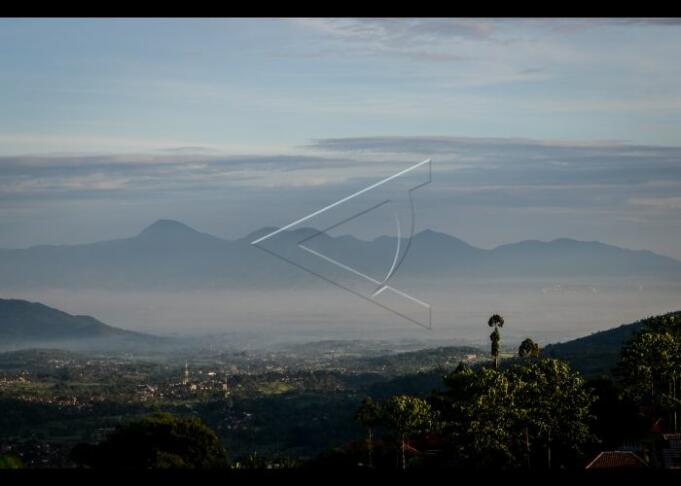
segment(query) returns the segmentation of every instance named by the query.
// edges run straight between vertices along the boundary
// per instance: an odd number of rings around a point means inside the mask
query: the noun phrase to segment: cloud
[[[383,136],[381,137],[356,137],[315,139],[307,147],[314,150],[349,154],[404,154],[427,156],[435,154],[455,156],[459,158],[470,157],[484,164],[506,160],[513,160],[522,164],[550,163],[557,166],[572,166],[585,163],[592,167],[605,163],[624,165],[639,163],[647,167],[652,163],[663,163],[669,165],[679,165],[681,161],[681,147],[629,144],[613,141],[545,140],[518,138],[465,137],[447,136]],[[525,161],[516,160],[526,156]]]
[[[599,209],[610,207],[617,210],[629,205],[630,198],[671,197],[681,192],[681,147],[635,145],[606,141],[598,142],[489,138],[445,137],[410,137],[394,136],[321,139],[313,141],[310,148],[321,153],[339,153],[346,157],[395,159],[416,161],[428,157],[433,158],[434,180],[430,192],[441,195],[442,203],[453,206],[522,207],[544,207],[551,206]],[[639,206],[630,210],[645,209]]]
[[[497,44],[507,42],[511,39],[500,35],[500,24],[482,19],[425,19],[364,18],[360,19],[300,19],[296,22],[345,44],[344,50],[354,56],[397,56],[415,61],[463,61],[476,59],[474,53],[452,47],[482,42]],[[337,49],[336,54],[343,52]]]
[[[173,147],[160,149],[159,151],[167,153],[178,154],[187,154],[191,155],[200,154],[216,154],[220,152],[217,149],[209,147],[197,146],[187,146],[183,147]]]
[[[628,201],[630,205],[649,207],[660,209],[667,209],[676,210],[681,209],[681,197],[677,196],[671,197],[663,197],[641,198],[632,198]]]
[[[397,42],[402,42],[424,44],[440,39],[458,39],[491,40],[498,29],[498,25],[490,21],[473,19],[365,19],[306,19],[301,22],[320,30],[338,36],[347,40],[364,42],[371,41],[383,44],[393,44]]]
[[[664,209],[681,189],[681,148],[646,145],[634,145],[608,141],[596,142],[538,140],[515,138],[479,138],[448,136],[387,136],[381,137],[329,138],[314,140],[295,155],[225,155],[210,153],[202,154],[193,147],[165,153],[128,155],[0,157],[0,196],[3,200],[36,198],[55,199],[106,197],[171,197],[166,194],[220,194],[228,191],[243,195],[244,200],[251,200],[254,190],[279,190],[352,191],[428,157],[434,159],[434,181],[431,191],[445,205],[501,207],[539,207],[544,206],[601,208],[622,205],[641,210]]]
[[[637,19],[616,19],[612,21],[617,22],[623,24],[638,24],[660,26],[670,26],[672,27],[681,25],[681,18],[641,18]]]
[[[334,156],[325,157],[305,155],[246,155],[238,156],[189,154],[181,155],[174,152],[170,154],[132,154],[61,156],[26,156],[0,157],[0,195],[3,199],[37,197],[74,198],[103,196],[110,197],[112,192],[117,192],[121,198],[124,194],[139,193],[190,191],[199,192],[224,190],[228,188],[259,188],[316,186],[347,181],[359,172],[365,177],[375,174],[380,177],[381,172],[377,165],[370,167],[363,161]]]
[[[433,161],[433,179],[427,190],[415,195],[420,224],[470,238],[488,242],[533,237],[566,236],[608,240],[607,232],[616,227],[619,235],[630,235],[634,224],[636,234],[623,241],[631,246],[649,247],[648,243],[636,240],[637,235],[653,235],[662,228],[675,228],[681,203],[681,147],[627,144],[614,141],[573,141],[445,136],[384,136],[316,139],[292,155],[250,155],[198,154],[191,150],[165,153],[82,156],[29,156],[0,158],[0,195],[3,217],[23,221],[30,216],[38,223],[46,212],[64,214],[101,210],[128,211],[134,220],[134,207],[149,217],[193,215],[198,218],[224,218],[236,236],[266,225],[277,225],[319,208],[430,156]],[[17,246],[35,240],[16,238],[4,239]],[[483,221],[498,229],[499,234],[484,226]]]

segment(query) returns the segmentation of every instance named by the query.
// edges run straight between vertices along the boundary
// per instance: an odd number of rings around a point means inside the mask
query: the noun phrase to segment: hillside
[[[100,348],[107,345],[116,346],[126,344],[150,344],[161,340],[153,336],[129,331],[105,324],[90,316],[75,316],[39,303],[35,303],[16,299],[0,299],[0,337],[1,347],[5,349],[25,348],[31,346],[49,346],[58,344],[60,348],[76,348],[87,345]]]
[[[639,331],[646,327],[653,327],[670,317],[681,319],[681,311],[648,318],[629,324],[624,324],[618,327],[594,333],[584,337],[562,343],[548,345],[542,351],[543,356],[555,357],[567,361],[575,368],[588,375],[608,374],[616,366],[619,356],[619,352],[622,345]]]

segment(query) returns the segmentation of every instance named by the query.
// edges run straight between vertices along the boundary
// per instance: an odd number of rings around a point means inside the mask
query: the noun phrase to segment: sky
[[[428,157],[433,160],[433,183],[416,196],[417,228],[445,231],[484,249],[519,240],[567,237],[653,251],[681,259],[681,25],[679,19],[291,19],[29,19],[0,19],[0,247],[16,248],[42,244],[69,244],[132,236],[159,218],[176,219],[214,235],[235,239],[264,226],[281,226]],[[358,236],[373,237],[381,226],[368,220]]]

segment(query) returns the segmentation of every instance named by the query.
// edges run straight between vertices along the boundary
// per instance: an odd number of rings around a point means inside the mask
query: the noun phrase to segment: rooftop
[[[586,467],[585,469],[635,469],[646,468],[647,464],[637,455],[630,451],[603,451],[596,456]]]

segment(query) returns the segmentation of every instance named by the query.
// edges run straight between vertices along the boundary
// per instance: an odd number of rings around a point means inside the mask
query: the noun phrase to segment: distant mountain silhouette
[[[160,220],[145,228],[138,236],[133,239],[135,243],[142,243],[168,247],[169,246],[178,246],[184,244],[189,244],[194,248],[198,245],[204,245],[207,247],[224,244],[224,240],[208,234],[199,232],[184,224],[173,220]]]
[[[296,287],[320,285],[317,278],[249,244],[255,239],[272,232],[276,228],[263,228],[243,238],[231,241],[199,232],[180,222],[161,219],[134,237],[79,245],[41,246],[16,250],[0,250],[0,289],[60,288],[141,289],[170,289]],[[500,246],[492,250],[480,249],[450,235],[427,230],[414,235],[406,258],[397,272],[397,277],[436,279],[480,277],[495,278],[602,276],[618,277],[641,276],[681,279],[681,262],[647,251],[629,250],[601,243],[559,239],[547,242],[525,241]],[[321,235],[305,242],[310,248],[374,277],[383,277],[390,267],[397,243],[394,237],[382,236],[367,242],[350,236],[333,237]],[[318,232],[310,227],[284,233],[283,243],[296,243]]]
[[[87,343],[90,348],[94,343],[98,349],[107,344],[111,347],[126,344],[144,344],[148,345],[162,340],[153,336],[125,330],[107,325],[90,316],[75,316],[39,303],[35,303],[16,299],[0,299],[0,348],[12,348],[39,345],[53,345],[58,344],[64,348],[78,348],[80,344]]]

